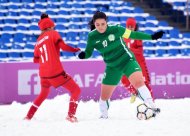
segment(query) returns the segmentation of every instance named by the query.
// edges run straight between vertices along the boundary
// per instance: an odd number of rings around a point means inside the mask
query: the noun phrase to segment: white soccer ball
[[[137,118],[140,120],[147,120],[155,116],[155,115],[154,111],[145,104],[144,103],[137,106]]]

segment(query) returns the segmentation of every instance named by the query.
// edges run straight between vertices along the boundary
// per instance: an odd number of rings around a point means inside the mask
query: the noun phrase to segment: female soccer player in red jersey
[[[54,30],[55,25],[53,21],[49,18],[47,14],[41,14],[41,19],[38,23],[38,25],[41,31],[42,31],[40,35],[37,40],[34,51],[34,63],[39,63],[39,74],[41,81],[41,91],[40,93],[34,101],[27,114],[25,118],[25,119],[30,120],[31,120],[37,110],[42,103],[47,97],[50,91],[50,87],[52,86],[56,88],[60,86],[61,86],[67,89],[71,94],[69,106],[68,115],[66,119],[71,122],[77,122],[77,118],[75,116],[76,111],[78,104],[78,99],[81,91],[79,87],[75,82],[70,75],[65,72],[62,66],[60,59],[60,49],[70,52],[77,52],[81,49],[77,48],[74,48],[65,44],[58,32]]]
[[[146,63],[145,58],[143,54],[143,47],[142,40],[138,40],[128,39],[124,38],[124,40],[129,49],[134,53],[136,59],[140,66],[141,67],[144,78],[145,85],[146,85],[150,92],[152,97],[153,97],[152,90],[150,84],[150,79],[148,69]],[[131,100],[130,100],[132,104],[134,102],[137,95],[137,90],[132,86],[134,85],[131,85],[127,77],[125,76],[123,76],[121,80],[122,83],[127,90],[130,91],[131,95]],[[126,28],[127,28],[133,31],[138,31],[138,26],[135,19],[133,18],[128,18],[126,22]]]

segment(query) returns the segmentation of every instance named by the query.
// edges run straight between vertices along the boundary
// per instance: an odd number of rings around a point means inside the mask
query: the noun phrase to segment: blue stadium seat
[[[0,0],[0,3],[8,3],[8,0]]]
[[[18,12],[16,12],[10,11],[6,13],[6,16],[15,16],[13,17],[18,16]]]
[[[34,48],[35,46],[31,44],[26,44],[24,47],[24,49],[34,50]]]
[[[118,22],[120,21],[118,17],[116,16],[109,16],[108,19],[109,21],[113,21]]]
[[[11,26],[5,26],[1,29],[4,31],[14,31],[14,28]]]
[[[150,15],[146,17],[146,21],[147,20],[155,21],[154,20],[156,21],[157,20],[155,16]]]
[[[59,23],[67,23],[69,21],[65,18],[56,18],[56,22]]]
[[[47,5],[47,9],[57,9],[58,7],[58,5],[52,4],[55,2],[51,2],[53,3]],[[46,11],[46,13],[47,13],[47,12]]]
[[[175,56],[179,54],[180,54],[179,49],[170,49],[169,48],[168,53],[170,56]]]
[[[166,47],[168,46],[168,43],[167,42],[159,41],[160,42],[156,42],[156,44],[157,46]]]
[[[9,52],[8,55],[9,57],[14,58],[21,58],[21,53],[19,52]]]
[[[155,55],[155,50],[154,50],[147,49],[143,51],[144,53],[145,58],[146,57],[151,57],[149,56]]]
[[[156,51],[155,49],[155,54],[157,57],[161,57],[167,54],[167,51],[164,49],[157,49]]]
[[[27,27],[19,25],[20,26],[18,26],[14,29],[18,30],[27,31],[28,30]]]
[[[157,25],[158,26],[169,26],[167,22],[165,21],[159,21]]]
[[[22,52],[22,54],[21,54],[23,58],[33,58],[34,54],[33,52]]]
[[[180,31],[178,31],[180,30],[175,28],[171,30],[169,30],[170,37],[173,38],[179,38]]]
[[[82,40],[86,41],[88,36],[88,32],[80,32],[79,35],[79,39]]]
[[[51,10],[47,10],[46,12],[49,16],[53,15],[57,15],[57,13]]]
[[[22,50],[23,48],[23,47],[17,44],[13,44],[11,47],[11,49],[18,50]]]
[[[33,3],[35,1],[31,0],[20,0],[24,3]]]
[[[59,24],[55,26],[55,29],[59,31],[60,30],[66,30],[67,29],[64,25],[60,24]]]
[[[148,28],[149,27],[153,28],[151,27],[157,27],[154,23],[148,22],[147,23],[146,22],[144,26]]]
[[[121,11],[119,12],[124,13],[132,13],[132,10],[128,9],[121,9]]]
[[[31,13],[26,11],[22,11],[18,13],[20,14],[18,15],[23,16],[21,15],[26,16],[31,16]]]
[[[39,4],[35,4],[34,7],[34,9],[38,9],[43,10],[41,9],[46,9],[46,6],[43,5],[38,3]]]
[[[10,5],[6,8],[15,10],[19,9],[19,6],[15,5]]]
[[[96,50],[95,49],[92,55],[93,58],[97,58],[97,57],[101,56],[99,52]]]
[[[13,38],[12,34],[8,33],[2,33],[1,38],[9,38],[9,39]]]
[[[75,24],[71,24],[67,27],[70,29],[80,29],[79,25]]]
[[[189,38],[190,40],[190,32],[189,33],[185,33],[181,34],[183,35],[183,38]]]
[[[39,27],[35,25],[31,25],[30,27],[29,25],[29,30],[39,30]]]
[[[155,32],[151,30],[145,30],[144,33],[151,34],[153,34]]]
[[[33,11],[32,14],[33,16],[37,16],[40,17],[42,13],[43,12],[37,11]]]
[[[12,36],[15,38],[20,38],[24,39],[25,38],[25,34],[23,33],[16,33]]]
[[[69,15],[70,14],[69,11],[63,10],[59,10],[58,13],[58,15]]]
[[[151,42],[143,42],[143,46],[148,47],[155,47],[155,44]]]
[[[4,23],[7,24],[16,24],[16,20],[14,19],[4,19]]]
[[[181,49],[181,54],[184,56],[190,56],[190,48],[186,48],[188,49]]]
[[[170,41],[168,44],[171,46],[181,46],[181,43],[180,43],[176,41]]]
[[[29,22],[29,20],[24,18],[21,18],[17,20],[17,23],[28,24]]]
[[[140,16],[136,16],[134,17],[137,22],[144,21],[145,21],[144,17]]]
[[[3,59],[8,58],[8,54],[5,52],[0,52],[0,59]]]
[[[62,51],[61,54],[62,57],[67,58],[75,56],[74,53]]]
[[[85,5],[84,3],[84,8],[89,9],[95,8],[95,5],[91,3],[86,3]]]
[[[76,46],[79,48],[84,48],[82,49],[86,48],[86,43],[80,43]]]
[[[66,39],[69,41],[76,41],[76,39],[78,35],[78,33],[76,32],[67,32],[66,35]]]
[[[138,7],[134,7],[136,8],[132,11],[135,13],[143,13],[144,12],[142,8]]]

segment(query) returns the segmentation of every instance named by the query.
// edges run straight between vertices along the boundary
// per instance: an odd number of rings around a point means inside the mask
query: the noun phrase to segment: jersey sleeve
[[[57,44],[61,39],[62,41],[62,38],[58,32],[56,31],[54,31],[53,34],[53,41],[56,46]]]
[[[85,51],[85,59],[90,58],[92,55],[94,48],[93,44],[91,40],[90,36],[88,36],[87,45]]]
[[[33,62],[35,63],[39,63],[39,61],[40,57],[38,53],[38,49],[36,45],[34,49],[34,53]]]
[[[116,25],[118,30],[119,35],[123,37],[124,38],[128,39],[131,33],[131,30],[125,28],[125,27],[118,25]]]

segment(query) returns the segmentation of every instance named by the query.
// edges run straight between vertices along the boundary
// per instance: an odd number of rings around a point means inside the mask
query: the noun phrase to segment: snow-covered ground
[[[47,100],[43,103],[38,111],[35,116],[35,119],[28,121],[23,120],[31,104],[31,103],[24,104],[20,104],[15,102],[10,105],[0,105],[0,136],[152,136],[190,136],[190,98],[182,99],[172,99],[168,100],[160,99],[156,100],[157,106],[161,108],[161,113],[157,117],[147,121],[141,121],[136,118],[136,106],[141,102],[137,100],[134,104],[130,104],[129,98],[121,100],[116,100],[111,102],[111,106],[109,112],[109,119],[105,120],[98,119],[99,115],[99,107],[97,102],[92,101],[84,102],[80,102],[78,108],[77,115],[79,122],[77,123],[70,123],[65,120],[67,113],[69,98],[68,94],[67,95],[59,96],[52,100]]]

